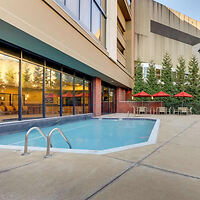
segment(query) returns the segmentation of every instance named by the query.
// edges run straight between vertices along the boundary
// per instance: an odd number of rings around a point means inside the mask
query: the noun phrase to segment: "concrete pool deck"
[[[0,200],[84,200],[88,199],[103,200],[168,200],[200,200],[200,136],[200,116],[194,115],[181,116],[169,115],[144,115],[144,117],[160,118],[160,128],[157,142],[156,144],[103,155],[90,155],[62,153],[53,153],[52,157],[44,159],[45,152],[34,151],[29,156],[22,156],[20,151],[0,149]],[[107,117],[127,117],[127,114],[114,114]]]

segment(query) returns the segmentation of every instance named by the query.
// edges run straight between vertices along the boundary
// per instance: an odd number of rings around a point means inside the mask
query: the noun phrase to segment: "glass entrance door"
[[[107,114],[116,112],[115,111],[115,89],[113,88],[107,87],[102,85],[102,104],[101,111],[102,109],[102,114]]]

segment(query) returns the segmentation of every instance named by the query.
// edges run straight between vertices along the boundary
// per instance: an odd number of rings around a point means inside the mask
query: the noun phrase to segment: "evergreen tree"
[[[155,66],[153,62],[151,62],[148,69],[147,74],[146,85],[146,89],[147,93],[151,94],[152,95],[158,92],[159,90],[158,79],[156,75],[156,71]]]
[[[188,68],[189,72],[187,80],[188,84],[187,85],[188,92],[194,96],[194,99],[195,101],[199,101],[199,95],[200,97],[199,91],[200,93],[199,86],[200,88],[199,77],[199,73],[198,62],[195,56],[193,56],[189,62],[189,64]]]
[[[0,86],[1,88],[4,87],[5,84],[2,78],[1,71],[0,74]]]
[[[185,59],[182,57],[181,57],[178,59],[178,63],[176,71],[176,84],[177,92],[180,92],[185,90],[186,88],[186,76],[185,78],[186,70],[186,66]]]
[[[43,69],[40,67],[35,67],[34,74],[33,83],[36,88],[42,88],[43,80]]]
[[[134,94],[138,93],[144,90],[145,90],[145,85],[143,77],[143,69],[141,63],[142,62],[138,59],[135,64],[136,64],[135,69],[135,75],[134,84],[135,82],[134,89]]]
[[[31,81],[31,72],[30,74],[29,69],[26,65],[24,73],[22,74],[23,86],[26,87],[31,87],[32,86]]]
[[[15,74],[12,69],[9,69],[7,73],[5,75],[6,82],[8,86],[15,86]]]
[[[161,89],[165,92],[171,94],[169,95],[173,95],[175,91],[174,90],[174,86],[173,81],[174,83],[172,72],[172,67],[173,67],[171,59],[169,54],[167,53],[166,53],[163,58],[162,64],[161,79],[162,84]]]
[[[53,85],[55,88],[59,88],[60,86],[60,73],[54,71],[53,76]]]

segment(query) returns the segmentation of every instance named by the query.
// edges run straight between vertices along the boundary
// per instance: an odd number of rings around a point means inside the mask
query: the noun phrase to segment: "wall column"
[[[93,110],[94,116],[100,116],[101,114],[101,79],[98,78],[94,78],[93,81]]]
[[[121,112],[121,106],[120,101],[126,101],[126,90],[119,87],[118,87],[116,91],[116,96],[117,100],[116,104],[117,102],[117,108],[116,112],[119,113]]]

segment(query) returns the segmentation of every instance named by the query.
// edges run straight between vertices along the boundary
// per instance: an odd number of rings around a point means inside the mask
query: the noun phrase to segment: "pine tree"
[[[33,83],[36,88],[42,88],[43,80],[43,69],[40,67],[35,67],[34,74],[34,76]]]
[[[176,84],[177,92],[180,92],[185,90],[186,88],[186,76],[185,78],[186,70],[186,66],[185,59],[182,57],[181,57],[178,59],[178,63],[176,71]]]
[[[53,87],[56,88],[60,88],[60,73],[54,71],[53,76]]]
[[[198,62],[195,56],[193,56],[189,62],[189,64],[188,68],[189,72],[187,80],[188,83],[187,88],[188,92],[194,96],[194,100],[197,101],[199,101],[200,93],[200,86],[199,79],[200,81],[199,73]]]
[[[174,86],[173,81],[174,83],[172,72],[172,67],[173,67],[171,59],[169,54],[167,53],[166,53],[163,58],[162,64],[161,79],[162,84],[161,89],[165,92],[171,94],[169,95],[173,95],[175,91],[174,90]]]
[[[15,74],[12,69],[9,69],[7,73],[5,75],[6,82],[8,86],[15,86]]]
[[[155,66],[153,62],[151,62],[148,69],[147,73],[146,86],[146,91],[150,94],[152,95],[158,92],[159,90],[158,79],[156,75],[156,71]]]
[[[2,78],[2,75],[0,71],[0,88],[3,88],[5,84]]]
[[[30,74],[29,69],[26,65],[25,68],[23,75],[22,73],[23,86],[25,87],[29,87],[30,88],[32,86],[31,81],[31,72]]]
[[[134,84],[135,83],[133,91],[134,91],[134,94],[138,93],[144,90],[145,90],[145,84],[143,78],[143,69],[141,63],[142,62],[138,59],[135,64],[136,64],[135,69],[135,77],[134,82],[135,80]]]

